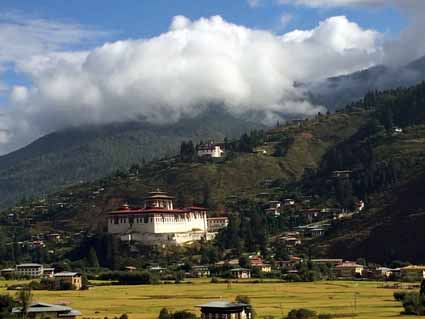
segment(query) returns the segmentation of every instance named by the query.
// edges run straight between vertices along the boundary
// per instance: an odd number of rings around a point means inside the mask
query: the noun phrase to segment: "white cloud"
[[[371,5],[373,6],[384,5],[394,0],[277,0],[278,3],[283,4],[291,4],[302,5],[319,8],[320,7],[333,7],[354,6]],[[408,1],[410,0],[403,0]]]
[[[262,5],[262,0],[247,0],[249,6],[253,8],[258,7]]]
[[[0,152],[6,152],[27,143],[39,135],[74,125],[123,121],[142,117],[151,122],[168,122],[178,120],[181,116],[195,114],[200,111],[200,106],[210,103],[223,103],[231,112],[240,113],[252,110],[263,110],[270,119],[276,114],[286,114],[311,115],[324,110],[306,102],[300,88],[294,87],[294,82],[315,80],[357,70],[378,62],[382,58],[380,48],[380,34],[372,30],[366,30],[342,17],[333,17],[322,22],[315,29],[304,31],[299,30],[280,36],[268,31],[255,30],[227,22],[218,16],[191,21],[183,16],[174,17],[168,32],[149,39],[111,42],[87,52],[58,52],[34,56],[18,63],[18,68],[32,79],[33,85],[25,89],[21,87],[14,88],[5,116],[0,117],[0,127],[8,130],[7,142],[3,140]]]
[[[58,50],[62,50],[68,48],[72,45],[79,44],[92,40],[101,36],[106,36],[107,32],[102,32],[85,28],[77,24],[49,21],[42,19],[36,19],[18,14],[8,13],[2,13],[0,16],[0,66],[9,63],[14,63],[24,61],[33,55],[39,55]]]
[[[293,19],[293,15],[292,15],[288,13],[285,13],[280,16],[280,27],[284,29],[290,24]]]

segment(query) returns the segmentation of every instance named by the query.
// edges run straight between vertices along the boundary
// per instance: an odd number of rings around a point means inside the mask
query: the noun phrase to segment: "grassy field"
[[[34,300],[53,303],[68,302],[73,307],[83,312],[83,317],[97,318],[102,319],[106,316],[111,317],[125,313],[132,319],[156,318],[162,307],[167,307],[173,310],[188,310],[198,313],[196,305],[215,300],[234,300],[235,296],[240,294],[249,295],[259,317],[269,316],[280,317],[287,314],[290,309],[303,307],[313,309],[320,313],[337,314],[344,314],[350,317],[356,312],[358,319],[387,318],[408,318],[401,315],[402,307],[393,298],[393,289],[379,288],[380,283],[368,282],[347,282],[343,281],[304,283],[252,283],[212,284],[207,281],[197,280],[189,284],[178,284],[143,286],[99,286],[86,291],[34,291]],[[6,284],[12,284],[2,281],[0,285],[0,293],[6,293]],[[357,311],[354,308],[354,298],[356,294]]]

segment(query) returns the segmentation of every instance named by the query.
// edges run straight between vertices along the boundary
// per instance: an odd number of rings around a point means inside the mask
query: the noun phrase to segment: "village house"
[[[251,310],[251,306],[247,304],[243,303],[222,301],[214,301],[202,305],[196,306],[201,308],[201,319],[252,319]]]
[[[187,207],[179,209],[174,208],[174,197],[158,190],[150,193],[145,197],[143,208],[130,208],[129,205],[125,205],[119,209],[108,213],[108,232],[115,235],[119,236],[121,240],[142,242],[146,244],[155,245],[173,244],[178,245],[203,239],[210,240],[214,237],[214,233],[208,233],[207,209],[200,207]]]
[[[26,311],[27,313],[26,317],[32,319],[57,319],[62,318],[73,319],[82,314],[78,311],[66,306],[50,304],[46,303],[39,302],[35,302],[30,305]],[[22,316],[22,311],[23,311],[22,307],[16,307],[12,309],[12,314],[16,316]]]
[[[1,270],[0,271],[0,275],[5,278],[10,278],[15,276],[15,268],[6,268]]]
[[[279,236],[279,241],[284,244],[288,247],[294,247],[301,244],[302,242],[300,238],[299,237],[289,236],[281,236],[280,238]]]
[[[295,205],[295,200],[290,198],[286,198],[284,201],[284,206],[291,206]]]
[[[410,265],[400,269],[400,274],[402,279],[405,280],[411,280],[420,281],[424,279],[425,279],[425,265]]]
[[[335,276],[339,278],[344,278],[361,277],[364,269],[364,266],[351,261],[344,261],[336,266],[334,270]]]
[[[134,272],[138,269],[136,267],[132,266],[127,266],[123,269],[125,269],[125,271],[130,272]]]
[[[331,259],[327,258],[329,259],[311,259],[311,261],[313,264],[322,265],[327,265],[336,266],[343,263],[343,259]]]
[[[217,232],[221,229],[226,228],[228,225],[229,221],[228,217],[224,217],[211,217],[207,218],[207,226],[208,232]]]
[[[209,277],[210,275],[210,271],[208,266],[204,265],[200,265],[198,266],[194,266],[192,267],[191,276],[196,278]]]
[[[77,290],[79,290],[83,288],[82,276],[80,273],[76,272],[70,272],[64,271],[66,272],[61,272],[54,274],[54,278],[55,282],[57,285],[61,285],[63,283],[69,284]]]
[[[246,279],[251,278],[251,271],[250,269],[242,268],[233,268],[235,269],[231,269],[231,274],[233,278],[240,279]]]
[[[332,172],[332,177],[338,179],[349,179],[351,177],[352,171],[350,170],[336,170]]]
[[[54,274],[54,272],[55,268],[48,267],[44,267],[43,270],[43,275],[41,275],[45,278],[53,278]]]
[[[239,259],[231,259],[229,260],[223,260],[216,263],[215,266],[220,268],[228,266],[238,266],[239,264]]]
[[[273,216],[280,216],[280,210],[282,205],[280,201],[268,201],[266,205],[265,206],[265,214]]]
[[[254,268],[258,269],[262,272],[266,272],[268,273],[272,271],[271,266],[270,264],[264,263],[262,257],[258,256],[253,256],[249,258],[249,261],[252,268]]]
[[[43,273],[43,265],[34,263],[22,263],[24,264],[20,264],[16,265],[15,270],[15,276],[17,277],[32,278],[38,278],[42,277]]]
[[[224,144],[215,143],[212,141],[208,143],[203,143],[197,146],[197,153],[198,157],[203,157],[220,158],[224,155],[225,151],[224,148]]]

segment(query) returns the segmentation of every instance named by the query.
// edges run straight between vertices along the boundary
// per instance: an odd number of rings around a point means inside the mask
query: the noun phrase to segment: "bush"
[[[420,294],[416,292],[412,292],[410,293],[406,293],[403,299],[402,298],[402,303],[405,310],[404,313],[410,315],[425,315],[425,296]]]
[[[393,293],[394,299],[397,301],[402,301],[404,298],[406,294],[406,292],[401,291],[397,291]]]
[[[318,319],[318,316],[316,312],[308,309],[301,308],[299,309],[295,309],[291,310],[288,314],[287,319]]]

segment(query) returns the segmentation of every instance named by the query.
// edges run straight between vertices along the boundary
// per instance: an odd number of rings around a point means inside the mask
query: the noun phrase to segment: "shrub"
[[[308,309],[302,308],[298,309],[295,309],[291,310],[288,314],[287,319],[318,319],[318,316],[316,312]]]
[[[406,292],[400,291],[395,291],[393,295],[395,300],[398,301],[402,301],[404,298],[406,294]]]
[[[403,299],[402,298],[402,303],[405,310],[404,313],[410,315],[425,315],[425,296],[420,294],[416,292],[412,292],[410,293],[406,293]]]

